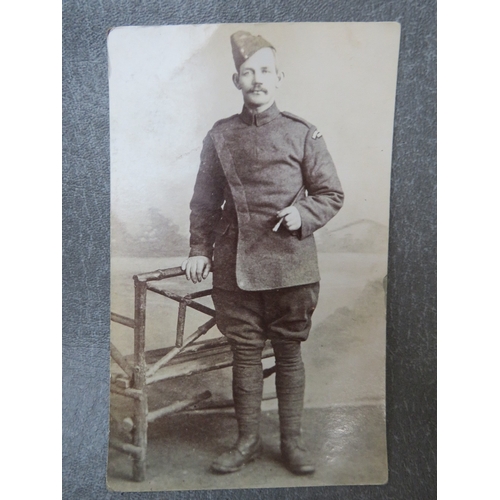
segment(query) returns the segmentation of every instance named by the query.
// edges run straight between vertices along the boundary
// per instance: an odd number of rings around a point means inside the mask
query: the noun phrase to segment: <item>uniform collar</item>
[[[264,125],[268,123],[280,115],[280,112],[275,102],[274,102],[272,106],[261,113],[254,114],[245,106],[243,106],[243,109],[240,115],[241,120],[248,125],[254,124],[258,127]]]

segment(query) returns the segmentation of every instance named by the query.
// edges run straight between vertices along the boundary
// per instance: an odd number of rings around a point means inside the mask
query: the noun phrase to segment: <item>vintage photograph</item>
[[[110,427],[107,484],[113,491],[146,491],[386,484],[388,477],[385,413],[385,329],[391,160],[400,24],[388,23],[290,23],[114,27],[108,35],[111,159],[111,234]]]

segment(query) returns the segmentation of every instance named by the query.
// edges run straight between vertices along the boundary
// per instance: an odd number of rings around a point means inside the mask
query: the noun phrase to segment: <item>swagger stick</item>
[[[290,206],[294,205],[298,200],[305,190],[305,185],[302,185],[302,186],[293,199]],[[280,218],[280,219],[277,223],[273,228],[273,232],[277,232],[280,227],[282,223],[284,218]]]

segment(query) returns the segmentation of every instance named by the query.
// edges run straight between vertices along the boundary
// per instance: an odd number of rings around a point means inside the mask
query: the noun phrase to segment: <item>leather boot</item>
[[[223,473],[229,473],[238,471],[245,465],[259,457],[262,452],[262,443],[259,436],[254,436],[254,440],[243,442],[239,440],[233,448],[222,454],[212,463],[211,468],[214,472]]]
[[[281,451],[284,464],[293,474],[310,474],[315,472],[315,467],[309,453],[301,440],[301,423],[305,384],[305,373],[300,350],[301,346],[299,341],[280,341],[273,343],[276,359],[276,387],[278,399],[281,439]]]
[[[262,355],[262,347],[258,347],[235,344],[231,344],[233,355],[233,397],[239,437],[237,443],[228,451],[219,456],[212,464],[211,469],[216,472],[223,473],[236,472],[253,460],[259,457],[262,451],[262,444],[259,434],[259,428],[263,386]]]
[[[297,475],[303,475],[315,473],[315,468],[314,463],[307,449],[302,442],[300,436],[295,438],[281,438],[281,452],[284,463],[288,470]]]

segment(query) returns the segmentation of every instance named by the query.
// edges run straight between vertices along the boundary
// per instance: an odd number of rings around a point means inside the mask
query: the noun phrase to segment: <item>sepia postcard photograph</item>
[[[113,491],[157,491],[385,484],[388,480],[385,409],[386,361],[386,304],[391,162],[400,30],[398,22],[372,23],[301,23],[147,26],[122,26],[111,29],[108,36],[110,118],[111,284],[109,443],[107,485]]]

